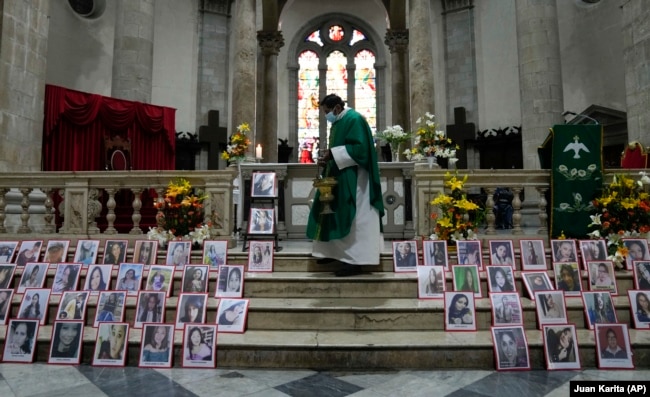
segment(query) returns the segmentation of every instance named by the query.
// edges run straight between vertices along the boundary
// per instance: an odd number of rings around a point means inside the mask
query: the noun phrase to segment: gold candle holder
[[[323,203],[323,207],[321,211],[321,215],[331,214],[335,213],[331,208],[330,203],[334,200],[335,196],[332,192],[333,187],[338,183],[335,178],[331,177],[325,177],[323,178],[317,178],[313,180],[313,185],[320,192],[319,201]]]

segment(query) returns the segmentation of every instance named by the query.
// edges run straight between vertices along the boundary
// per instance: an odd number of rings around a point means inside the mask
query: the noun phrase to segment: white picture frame
[[[492,326],[500,326],[523,325],[523,312],[519,296],[516,292],[490,292],[489,295],[492,311]]]
[[[125,366],[126,358],[126,352],[129,340],[129,331],[130,325],[127,323],[103,322],[99,324],[95,344],[92,362],[92,366],[108,366],[112,367],[119,366]]]
[[[538,328],[541,329],[543,325],[554,324],[567,324],[568,320],[565,295],[562,290],[550,290],[546,291],[534,291],[535,301],[535,305]]]
[[[417,244],[416,240],[405,240],[401,241],[392,241],[393,254],[394,272],[415,272],[419,262],[418,257]]]
[[[47,288],[29,288],[24,291],[16,318],[21,319],[34,319],[39,320],[40,325],[46,325],[49,309],[49,302],[51,293],[51,289]]]
[[[448,244],[446,240],[423,240],[423,264],[426,266],[443,266],[445,270],[449,270]]]
[[[58,321],[71,321],[80,320],[84,322],[86,315],[88,300],[90,293],[87,291],[66,291],[61,295],[55,319]]]
[[[630,303],[631,317],[632,315],[633,322],[635,329],[650,329],[650,292],[643,290],[627,290]]]
[[[545,251],[544,240],[540,239],[520,239],[520,251],[521,271],[540,271],[547,270],[547,264]]]
[[[557,324],[555,325],[544,325],[542,328],[546,366],[548,370],[574,370],[581,369],[581,363],[578,348],[578,343],[575,324]]]
[[[248,270],[250,272],[273,272],[274,256],[274,240],[251,240],[249,243]]]
[[[217,324],[185,324],[184,328],[182,350],[182,367],[187,368],[216,368],[216,354]]]
[[[275,172],[258,172],[260,171],[251,173],[251,197],[277,197],[277,176]]]
[[[275,233],[275,210],[272,208],[251,208],[248,220],[248,234],[257,235],[269,235]]]
[[[81,263],[84,268],[91,264],[95,264],[97,260],[99,248],[100,240],[96,239],[79,239],[77,243],[73,260],[74,263]]]
[[[216,320],[218,328],[218,332],[231,333],[243,333],[245,329],[249,304],[250,303],[249,299],[221,299],[219,302]]]
[[[99,324],[105,322],[119,323],[124,321],[125,313],[125,307],[128,291],[103,291],[99,293],[95,315],[93,323],[93,328],[98,328]]]
[[[584,291],[582,295],[586,320],[587,329],[594,329],[596,324],[613,324],[617,322],[617,316],[611,293],[604,291]]]
[[[417,266],[418,282],[418,297],[421,299],[440,299],[444,298],[444,293],[446,289],[446,283],[445,268],[442,266]]]
[[[470,292],[446,291],[444,295],[445,321],[445,331],[477,331],[475,303],[474,295]]]
[[[220,268],[218,276],[215,297],[230,298],[243,298],[244,279],[245,275],[244,270],[244,266],[240,265],[225,265]]]
[[[5,340],[2,361],[8,363],[30,363],[34,361],[34,356],[36,348],[36,342],[38,335],[40,325],[39,320],[19,319],[10,319],[6,327]]]

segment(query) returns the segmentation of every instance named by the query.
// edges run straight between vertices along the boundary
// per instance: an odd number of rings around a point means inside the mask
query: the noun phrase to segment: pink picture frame
[[[19,319],[38,319],[40,325],[45,325],[47,322],[49,302],[50,301],[51,289],[47,288],[29,288],[24,291],[18,313],[16,317]]]
[[[633,273],[635,289],[641,290],[650,291],[650,261],[633,261]]]
[[[446,283],[445,268],[442,266],[417,266],[418,282],[418,295],[419,299],[443,299],[446,288]]]
[[[61,295],[57,311],[55,317],[57,321],[62,320],[68,321],[81,320],[85,320],[89,295],[91,294],[87,291],[66,291]]]
[[[57,264],[53,283],[51,288],[54,295],[60,294],[66,291],[72,291],[77,290],[81,272],[82,264],[80,263],[68,263],[62,262]]]
[[[52,328],[51,340],[48,360],[48,364],[70,365],[78,365],[81,361],[81,351],[83,339],[84,325],[84,321],[55,321]]]
[[[38,336],[40,324],[39,320],[21,319],[10,319],[6,328],[4,348],[2,358],[2,362],[13,363],[30,363],[34,361],[34,356],[36,348],[36,341]]]
[[[650,329],[650,291],[640,290],[627,290],[630,304],[631,315],[635,329]]]
[[[208,265],[212,268],[217,269],[221,266],[227,264],[228,244],[228,240],[204,240],[203,245],[203,257],[202,264]]]
[[[14,294],[14,289],[10,288],[0,289],[0,325],[6,325],[8,320],[11,315],[11,310],[12,302]]]
[[[538,329],[542,329],[542,325],[555,324],[567,324],[568,322],[566,299],[565,294],[559,290],[550,290],[546,291],[534,291],[536,314]]]
[[[0,264],[9,264],[13,263],[13,261],[18,245],[19,241],[10,241],[4,240],[0,242]]]
[[[145,323],[141,333],[139,367],[148,368],[171,368],[174,351],[174,335],[175,333],[173,324],[149,323]]]
[[[207,293],[209,285],[209,271],[210,267],[207,265],[186,265],[183,270],[183,274],[181,286],[181,293]]]
[[[183,329],[185,324],[191,323],[202,324],[206,322],[206,318],[208,298],[208,293],[181,293],[178,300],[176,314],[175,329]]]
[[[544,240],[540,239],[523,239],[519,241],[520,245],[520,251],[521,271],[534,271],[547,270],[547,264],[545,251]]]
[[[44,240],[24,240],[20,243],[20,247],[17,252],[18,252],[14,259],[15,264],[20,267],[26,266],[27,263],[34,262],[38,262],[40,258],[40,253],[42,249]]]
[[[249,241],[248,272],[273,272],[274,256],[274,241],[270,240],[252,241]]]
[[[523,312],[519,296],[516,292],[491,292],[489,295],[492,311],[492,326],[500,326],[523,325]]]
[[[614,323],[612,324],[595,324],[594,333],[596,344],[596,354],[599,369],[634,369],[635,367],[632,359],[633,353],[630,343],[628,324],[620,323]]]
[[[419,262],[418,259],[417,242],[414,240],[405,240],[401,241],[392,241],[394,272],[415,272]]]
[[[140,263],[146,266],[152,265],[157,263],[158,245],[159,244],[157,240],[136,240],[135,242],[132,259],[132,263]]]
[[[27,263],[23,269],[20,281],[16,290],[17,293],[20,294],[24,293],[27,288],[43,288],[45,284],[45,281],[49,265],[48,263]]]
[[[139,291],[137,305],[136,315],[134,319],[134,328],[142,328],[143,323],[164,323],[165,319],[166,295],[164,291]]]
[[[99,324],[104,322],[119,323],[124,321],[125,313],[125,306],[128,292],[123,290],[116,291],[104,291],[100,292],[97,301],[96,311],[93,323],[93,327],[98,328]]]
[[[581,369],[581,362],[578,347],[578,343],[575,324],[557,324],[555,325],[544,325],[542,328],[545,358],[547,370],[577,370]]]
[[[68,250],[70,244],[70,240],[49,240],[46,247],[43,259],[43,262],[49,263],[52,265],[57,265],[58,263],[67,262]]]
[[[92,361],[92,366],[108,366],[112,367],[119,366],[125,366],[126,358],[126,351],[128,346],[130,325],[127,323],[103,322],[99,324]]]
[[[513,240],[488,240],[489,253],[490,257],[489,261],[490,265],[505,265],[510,266],[514,271],[515,267],[515,256],[513,244]]]
[[[183,333],[182,356],[182,367],[187,368],[216,368],[216,356],[217,324],[185,324]]]
[[[216,292],[215,293],[215,297],[230,298],[243,298],[244,282],[244,278],[245,274],[243,265],[226,265],[221,267],[218,275]]]
[[[220,300],[218,307],[216,320],[218,328],[218,332],[222,333],[243,333],[245,330],[249,305],[250,303],[249,299],[224,299],[226,298]]]
[[[494,348],[494,352],[497,371],[508,371],[531,370],[530,359],[527,341],[523,326],[519,325],[510,327],[491,327],[491,331]]]
[[[423,264],[426,266],[443,266],[445,270],[449,270],[449,264],[448,245],[446,240],[423,240]]]
[[[97,260],[99,248],[100,240],[94,239],[82,239],[78,240],[73,258],[73,263],[81,263],[84,268],[91,264],[95,264]]]
[[[587,269],[589,284],[589,291],[607,291],[614,295],[618,295],[618,291],[615,272],[614,271],[614,263],[610,260],[606,260],[602,261],[591,261],[587,262]]]
[[[445,321],[445,331],[477,331],[475,302],[474,295],[470,292],[446,291],[444,295]]]
[[[17,266],[14,264],[0,264],[0,289],[3,289],[12,287],[13,279],[14,279],[15,271]]]

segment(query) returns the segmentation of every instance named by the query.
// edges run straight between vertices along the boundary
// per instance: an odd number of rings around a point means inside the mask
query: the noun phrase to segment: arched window
[[[382,119],[378,114],[377,97],[378,55],[374,43],[366,33],[370,28],[361,25],[359,21],[329,19],[311,28],[306,28],[301,36],[297,38],[300,42],[296,45],[295,102],[296,125],[295,136],[298,146],[298,161],[302,163],[314,162],[320,148],[326,147],[329,130],[327,123],[319,107],[319,100],[326,95],[332,93],[339,95],[349,107],[353,107],[367,118],[374,134],[377,130],[378,120]]]

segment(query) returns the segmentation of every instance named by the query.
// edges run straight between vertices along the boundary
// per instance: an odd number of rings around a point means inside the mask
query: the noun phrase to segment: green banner
[[[591,202],[602,187],[602,125],[556,125],[551,130],[550,140],[551,148],[551,204],[551,238],[556,238],[563,234],[568,238],[587,238],[588,226],[591,222],[590,215],[594,214]]]

